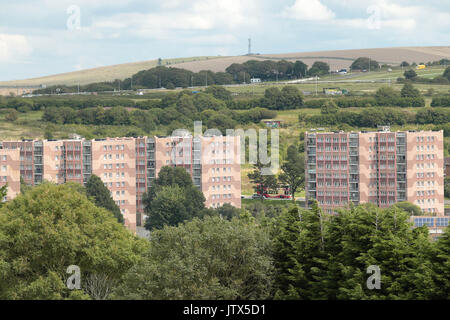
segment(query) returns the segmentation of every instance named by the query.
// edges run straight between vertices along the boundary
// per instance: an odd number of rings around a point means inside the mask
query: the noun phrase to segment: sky
[[[197,56],[240,55],[247,54],[248,38],[252,38],[252,52],[261,54],[405,46],[450,46],[450,0],[257,0],[39,0],[1,0],[0,21],[0,81],[30,78],[108,65],[157,59]]]

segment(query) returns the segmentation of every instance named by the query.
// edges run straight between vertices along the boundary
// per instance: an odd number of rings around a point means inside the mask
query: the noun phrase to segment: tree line
[[[235,63],[226,68],[225,72],[215,72],[208,70],[194,72],[184,69],[173,67],[158,66],[147,70],[142,70],[128,78],[121,80],[117,79],[109,82],[101,82],[84,85],[75,85],[71,86],[65,85],[56,85],[34,90],[33,94],[52,94],[84,92],[97,92],[127,90],[164,88],[169,89],[193,87],[213,85],[222,85],[240,83],[249,83],[251,78],[259,78],[264,81],[283,80],[302,78],[306,76],[319,76],[329,73],[329,67],[328,63],[321,61],[317,61],[308,69],[307,65],[301,61],[292,62],[284,60],[278,61],[266,60],[262,61],[256,60],[250,60],[241,64]]]
[[[339,108],[333,105],[333,101],[331,101],[321,108],[321,114],[317,115],[309,115],[302,112],[299,116],[299,122],[311,123],[317,125],[335,125],[346,124],[353,127],[366,127],[373,128],[385,124],[395,125],[414,124],[426,124],[443,125],[447,123],[450,116],[450,111],[445,108],[421,108],[415,113],[394,108],[380,107],[375,108],[371,107],[361,111],[351,111],[339,110]]]
[[[148,110],[135,109],[129,110],[121,106],[117,106],[110,108],[99,107],[93,108],[85,108],[77,110],[70,107],[46,107],[42,117],[43,121],[59,124],[109,125],[134,125],[142,129],[146,132],[150,132],[160,125],[164,126],[168,126],[168,132],[174,129],[185,127],[192,128],[194,120],[202,120],[209,128],[217,128],[225,132],[226,129],[231,129],[240,124],[259,123],[262,119],[275,117],[276,115],[273,111],[263,108],[257,107],[247,110],[238,111],[229,109],[224,101],[216,98],[211,94],[207,93],[193,93],[186,90],[176,94],[169,94],[156,104],[150,107],[145,104],[139,106],[142,108],[151,108]]]

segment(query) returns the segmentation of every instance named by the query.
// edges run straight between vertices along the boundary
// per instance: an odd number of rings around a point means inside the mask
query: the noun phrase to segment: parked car
[[[253,194],[252,197],[252,199],[262,199],[263,197],[263,195],[257,194]]]

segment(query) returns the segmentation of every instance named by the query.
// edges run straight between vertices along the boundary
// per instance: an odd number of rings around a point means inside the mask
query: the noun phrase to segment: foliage
[[[433,97],[431,104],[431,107],[450,107],[450,96],[441,96],[437,97]]]
[[[321,114],[336,114],[339,110],[339,108],[336,103],[332,100],[327,100],[321,108]]]
[[[430,288],[427,288],[427,291],[430,292],[430,296],[426,298],[435,299],[450,299],[450,227],[447,227],[444,232],[439,238],[433,246],[431,252],[429,252],[428,257],[430,258],[431,262],[433,281]]]
[[[295,192],[301,187],[303,187],[305,179],[305,163],[304,154],[300,154],[297,147],[294,144],[288,147],[286,160],[282,163],[281,168],[281,172],[278,178],[280,181],[282,183],[289,186],[289,188],[293,201],[295,201]]]
[[[143,197],[143,202],[145,206],[145,212],[148,217],[145,224],[146,229],[162,229],[165,225],[174,226],[187,220],[191,220],[195,217],[201,217],[206,214],[204,202],[205,198],[202,192],[193,184],[192,179],[183,167],[173,167],[163,166],[157,177],[153,182],[148,191]]]
[[[360,57],[353,61],[353,62],[350,67],[353,70],[375,70],[380,68],[379,64],[377,61],[367,57]]]
[[[264,107],[274,110],[282,110],[297,109],[302,107],[303,103],[303,95],[297,87],[291,86],[284,86],[281,90],[276,87],[271,87],[265,90],[264,98],[262,98],[260,104]]]
[[[447,78],[449,82],[450,80],[450,66],[446,68],[443,74],[443,77]]]
[[[329,73],[330,67],[328,64],[328,63],[321,61],[315,61],[311,67],[308,71],[308,75],[311,76],[320,76],[325,75]]]
[[[176,94],[172,93],[165,95],[161,101],[151,103],[150,110],[145,110],[145,104],[140,103],[139,107],[144,109],[136,109],[128,110],[121,106],[116,106],[106,109],[102,107],[77,109],[70,107],[49,106],[45,108],[42,118],[43,121],[59,124],[109,125],[133,125],[147,133],[152,132],[159,125],[177,128],[192,126],[194,120],[204,120],[208,126],[229,129],[235,128],[236,124],[258,123],[262,119],[275,116],[274,112],[260,107],[250,108],[244,112],[227,109],[227,104],[222,100],[216,99],[213,95],[204,93],[193,94],[187,91],[182,91]],[[293,92],[285,89],[282,108],[295,108],[301,103],[302,99],[301,93],[297,90]]]
[[[407,79],[411,80],[417,77],[417,73],[412,69],[411,69],[404,71],[404,77]]]
[[[449,257],[448,232],[435,245],[429,241],[426,227],[411,229],[408,214],[397,207],[381,209],[369,204],[339,210],[337,215],[323,214],[314,202],[311,210],[305,210],[298,213],[294,209],[282,216],[274,241],[275,263],[277,270],[277,291],[276,298],[315,299],[426,299],[447,297],[448,291],[441,290],[441,285],[448,286],[449,275],[444,262]],[[367,268],[372,265],[379,266],[381,273],[381,289],[370,290],[366,284],[368,277]],[[441,274],[436,273],[436,268],[440,268]]]
[[[368,127],[372,128],[377,127],[377,125],[395,124],[399,125],[410,124],[428,124],[443,125],[447,123],[450,116],[450,110],[446,110],[449,108],[423,108],[418,110],[416,114],[406,110],[400,110],[392,108],[379,108],[368,108],[364,111],[346,111],[342,110],[335,114],[306,115],[303,121],[318,125],[334,125],[347,124],[353,127]]]
[[[398,92],[394,89],[388,86],[383,86],[376,90],[375,97],[377,99],[389,99],[396,98],[399,96]]]
[[[250,78],[259,78],[263,81],[284,80],[295,78],[301,78],[305,76],[307,66],[301,61],[290,62],[285,60],[282,60],[277,62],[269,60],[260,61],[256,60],[250,60],[241,64],[235,63],[226,68],[226,72],[232,76],[239,83],[243,82],[243,76],[247,76],[247,83]]]
[[[445,177],[444,184],[444,191],[445,197],[450,198],[450,177]]]
[[[107,188],[99,177],[95,175],[91,175],[89,179],[86,184],[86,194],[88,197],[92,197],[93,201],[96,206],[104,208],[113,214],[116,219],[121,223],[125,223],[124,222],[123,216],[119,208],[112,198],[109,189]]]
[[[7,184],[0,187],[0,208],[2,207],[4,203],[3,200],[7,195],[7,189],[8,191],[7,187],[8,188]]]
[[[414,204],[410,202],[406,201],[401,201],[403,202],[397,202],[394,206],[399,208],[413,216],[419,216],[423,215],[421,208]]]
[[[241,209],[235,207],[228,203],[224,203],[223,205],[216,208],[214,210],[217,215],[222,218],[231,221],[233,218],[238,217],[239,217],[241,213]]]
[[[271,242],[266,232],[261,227],[250,221],[234,218],[230,221],[215,217],[207,217],[202,220],[196,218],[177,227],[165,227],[161,230],[153,232],[150,247],[144,259],[128,272],[114,294],[114,298],[121,299],[228,299],[266,299],[271,297],[273,282],[273,264],[271,254]]]
[[[17,120],[18,118],[18,112],[14,109],[13,109],[8,113],[6,114],[5,119],[5,120],[9,122],[13,122]]]
[[[231,96],[231,92],[226,89],[222,86],[214,85],[207,87],[204,92],[208,94],[211,94],[214,98],[225,101],[228,101],[232,99]]]
[[[70,185],[53,185],[45,183],[18,196],[0,209],[0,299],[41,299],[88,298],[85,278],[93,274],[101,274],[108,277],[112,285],[125,272],[140,259],[140,255],[146,248],[145,241],[137,239],[121,225],[104,209],[97,207],[83,195],[79,193]],[[80,266],[82,291],[71,291],[67,289],[65,282],[68,277],[66,270],[71,265]]]
[[[415,98],[420,97],[420,93],[418,89],[414,88],[412,84],[408,83],[405,83],[401,91],[401,96],[404,97]]]
[[[275,176],[271,175],[263,174],[263,169],[264,165],[263,165],[258,158],[256,165],[255,163],[253,172],[248,173],[248,177],[253,185],[256,193],[262,195],[271,192],[277,192],[278,186],[277,180]]]

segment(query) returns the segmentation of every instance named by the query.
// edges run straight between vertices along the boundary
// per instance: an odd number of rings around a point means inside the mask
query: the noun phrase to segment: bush
[[[433,97],[431,104],[431,107],[450,107],[450,96],[441,96],[437,97]]]
[[[5,120],[9,122],[13,122],[17,120],[18,118],[18,112],[14,109],[12,110],[8,113],[5,116]]]

